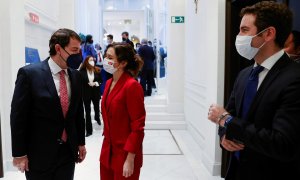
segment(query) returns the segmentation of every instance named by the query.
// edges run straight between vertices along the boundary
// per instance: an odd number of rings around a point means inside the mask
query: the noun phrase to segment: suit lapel
[[[45,76],[43,76],[44,80],[44,81],[47,85],[48,90],[53,97],[54,97],[56,102],[59,103],[60,103],[58,95],[54,82],[51,70],[50,69],[48,62],[48,59],[42,62],[42,68],[45,73]]]
[[[251,116],[255,110],[261,99],[261,98],[274,80],[285,66],[290,63],[290,59],[288,58],[286,54],[284,54],[274,65],[270,70],[260,86],[256,95],[254,98],[253,102],[250,107],[247,119],[249,118],[249,114]]]
[[[125,72],[121,75],[121,77],[120,78],[112,90],[107,96],[107,111],[109,111],[109,108],[112,101],[115,97],[120,91],[121,87],[122,89],[129,75]],[[109,89],[110,87],[112,82],[112,79],[111,82],[108,87]],[[109,90],[108,88],[108,91],[106,92],[109,92]]]
[[[60,105],[60,100],[58,96],[58,95],[54,82],[51,70],[50,69],[48,62],[49,58],[42,62],[42,68],[45,73],[44,73],[45,75],[43,77],[44,81],[46,84],[48,90],[51,95],[54,99],[54,103],[57,104],[57,110],[62,118],[63,116],[62,109]]]
[[[87,71],[88,70],[84,69],[82,74],[83,76],[82,75],[83,82],[89,82],[88,75],[87,76]]]
[[[76,70],[70,70],[72,69],[68,68],[68,72],[70,83],[70,88],[71,96],[69,104],[68,112],[67,113],[67,118],[73,108],[75,99],[77,95],[76,92],[76,87],[78,87],[76,81],[76,77],[74,72],[72,72]]]

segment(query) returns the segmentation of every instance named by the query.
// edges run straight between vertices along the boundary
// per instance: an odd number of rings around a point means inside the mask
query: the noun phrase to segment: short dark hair
[[[136,43],[135,46],[138,47],[136,46],[141,45],[141,43]]]
[[[89,35],[86,35],[86,41],[84,42],[92,44],[93,40],[92,42],[93,36],[91,34],[87,34]]]
[[[58,44],[63,48],[65,48],[69,43],[71,38],[78,40],[80,43],[81,41],[81,39],[79,35],[74,31],[69,29],[63,28],[64,29],[60,29],[53,33],[49,41],[49,52],[50,56],[55,55],[56,55],[55,45]]]
[[[127,31],[125,31],[121,33],[123,34],[121,35],[125,34],[128,38],[129,34]]]
[[[112,34],[108,34],[107,37],[111,39],[113,39],[113,35]]]
[[[241,17],[242,17],[247,14],[251,14],[255,16],[256,17],[255,24],[256,28],[257,26],[257,32],[259,32],[271,26],[273,26],[276,30],[276,35],[275,42],[280,48],[284,47],[284,44],[292,29],[293,15],[289,8],[284,4],[280,3],[277,3],[273,1],[263,1],[255,4],[251,6],[246,7],[241,10]]]

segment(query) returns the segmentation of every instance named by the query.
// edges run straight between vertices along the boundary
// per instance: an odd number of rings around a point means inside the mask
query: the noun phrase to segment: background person
[[[289,36],[285,43],[284,48],[285,52],[290,56],[290,58],[298,63],[300,63],[300,32],[294,30]]]
[[[108,34],[107,37],[107,43],[108,45],[113,43],[114,42],[113,39],[113,35],[112,34]]]
[[[81,87],[81,77],[79,71],[68,68],[69,64],[81,58],[80,51],[80,38],[74,31],[67,29],[58,29],[51,37],[49,43],[49,49],[50,57],[41,62],[20,68],[18,73],[13,97],[11,107],[11,127],[12,147],[13,165],[17,167],[21,172],[25,171],[26,179],[31,180],[72,180],[74,175],[75,162],[80,162],[84,160],[86,156],[84,130],[84,117]]]
[[[92,135],[93,131],[91,116],[91,101],[93,104],[95,115],[95,119],[98,124],[101,125],[100,116],[100,101],[101,97],[100,90],[100,86],[102,82],[102,79],[100,73],[100,68],[96,66],[95,67],[95,62],[93,57],[91,56],[87,56],[84,61],[81,67],[80,72],[82,76],[83,90],[83,97],[85,112],[86,133],[86,137]]]
[[[153,73],[154,66],[153,64],[155,59],[155,55],[152,47],[148,46],[147,43],[147,39],[142,39],[141,42],[141,46],[138,51],[138,53],[142,59],[143,59],[144,63],[141,74],[141,78],[140,82],[142,87],[144,91],[144,95],[147,96],[151,96],[152,92],[152,86],[154,83],[154,75],[153,77],[154,71]]]
[[[122,41],[129,44],[130,45],[134,48],[134,44],[129,38],[129,33],[125,31],[126,32],[124,32],[120,35],[122,35]]]
[[[145,118],[146,114],[145,112],[143,90],[139,83],[134,79],[137,75],[142,66],[142,61],[139,56],[134,53],[134,49],[128,44],[117,43],[108,46],[108,48],[104,62],[104,69],[109,73],[113,74],[113,78],[108,80],[105,89],[101,106],[104,125],[103,133],[104,137],[100,158],[100,170],[101,180],[110,180],[114,179],[123,180],[138,180],[143,160],[143,151],[142,146],[144,135]]]
[[[93,40],[93,36],[89,34],[87,35],[86,36],[85,43],[84,43],[82,52],[83,58],[84,60],[87,56],[91,56],[96,60],[94,61],[98,62],[97,52],[94,47],[93,42],[94,42]]]

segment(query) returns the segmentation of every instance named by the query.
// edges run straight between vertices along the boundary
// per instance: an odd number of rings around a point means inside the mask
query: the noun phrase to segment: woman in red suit
[[[144,95],[143,90],[139,83],[134,79],[138,74],[142,66],[143,62],[130,45],[121,43],[116,43],[108,46],[103,63],[103,68],[109,73],[113,74],[113,78],[109,79],[106,84],[103,96],[101,107],[104,125],[103,133],[104,137],[100,158],[100,172],[101,180],[138,180],[143,161],[142,144],[144,136],[145,117],[146,115],[144,105]]]

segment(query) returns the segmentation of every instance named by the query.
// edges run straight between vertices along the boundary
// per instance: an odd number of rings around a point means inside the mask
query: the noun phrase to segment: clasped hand
[[[97,84],[94,82],[89,82],[89,84],[88,82],[89,86],[93,87],[94,86]]]
[[[223,107],[216,104],[212,104],[209,108],[208,115],[208,119],[212,121],[214,123],[219,124],[218,120],[219,120],[218,118],[225,112],[227,111],[223,108]]]
[[[25,170],[28,171],[29,171],[28,160],[27,156],[23,156],[25,157],[14,157],[13,160],[13,166],[17,167],[19,171],[21,171],[23,174]]]
[[[208,117],[208,119],[212,121],[212,122],[223,126],[225,121],[224,118],[222,119],[219,118],[223,115],[222,114],[226,113],[226,111],[223,107],[216,104],[212,104],[209,108]],[[230,152],[243,150],[245,146],[242,144],[237,143],[230,140],[226,139],[226,135],[224,135],[221,139],[221,144],[227,151],[231,151]]]

